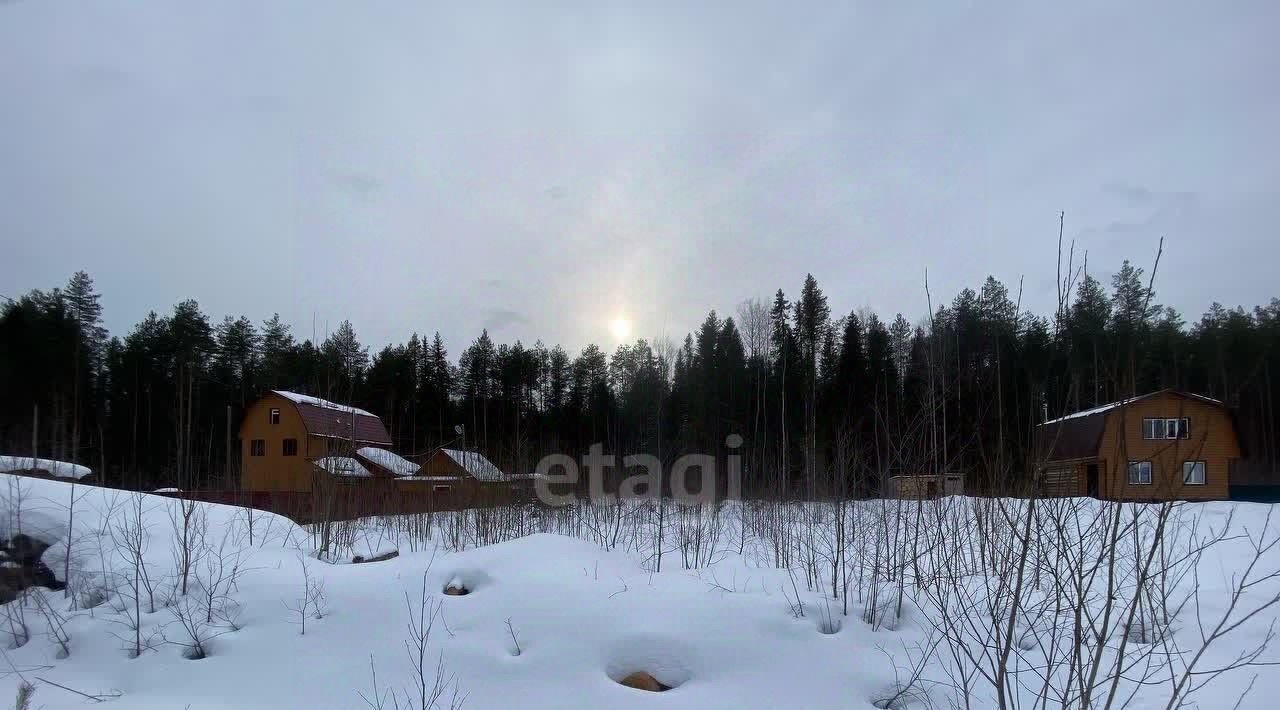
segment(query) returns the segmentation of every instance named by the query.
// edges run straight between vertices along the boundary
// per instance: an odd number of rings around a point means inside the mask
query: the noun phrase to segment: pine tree
[[[900,374],[906,373],[911,354],[913,334],[913,328],[902,313],[897,313],[895,318],[889,329],[896,368]],[[898,394],[902,395],[901,386],[905,379],[900,377],[900,390]]]
[[[247,402],[257,368],[260,337],[253,323],[245,315],[235,319],[227,315],[216,329],[216,345],[215,368],[217,377],[237,402],[242,406]]]
[[[288,362],[296,347],[293,337],[290,332],[290,326],[282,321],[278,313],[274,313],[272,317],[263,323],[260,341],[260,365],[262,373],[261,382],[264,387],[270,389],[289,387],[289,373],[287,369]]]
[[[335,399],[354,399],[357,387],[369,364],[368,349],[360,344],[350,320],[343,320],[335,331],[322,343],[321,350],[327,370],[326,396]]]
[[[795,329],[797,349],[802,366],[803,399],[805,404],[804,429],[806,434],[805,457],[810,495],[816,495],[816,482],[818,462],[817,445],[817,414],[818,358],[820,347],[828,332],[830,311],[825,297],[812,274],[807,274],[800,297],[795,304]]]
[[[1113,325],[1119,333],[1135,333],[1149,324],[1161,308],[1153,302],[1155,292],[1142,282],[1144,272],[1142,268],[1134,266],[1126,259],[1121,268],[1112,278],[1112,288]]]
[[[867,416],[867,407],[871,402],[871,393],[866,390],[867,377],[865,356],[863,344],[863,326],[856,312],[850,312],[844,321],[838,360],[832,383],[834,395],[838,403],[833,412],[836,416],[840,425],[850,426],[853,421]]]
[[[97,384],[107,332],[102,326],[100,295],[95,291],[92,279],[83,271],[77,271],[69,280],[63,295],[67,312],[76,329],[73,357],[72,418],[68,450],[73,461],[78,461],[80,452],[82,424],[88,424],[86,414],[95,408],[86,405],[100,400],[94,394]]]
[[[99,367],[101,354],[108,337],[106,329],[102,325],[102,307],[100,303],[100,295],[96,291],[92,280],[85,271],[77,271],[69,280],[63,294],[70,317],[75,321],[83,343],[85,364],[91,373],[96,374]]]
[[[1069,324],[1067,330],[1070,349],[1070,366],[1075,386],[1070,389],[1075,395],[1072,401],[1062,403],[1055,411],[1067,411],[1091,407],[1110,401],[1107,387],[1109,367],[1110,339],[1107,326],[1111,323],[1112,305],[1100,283],[1090,275],[1086,275],[1078,286],[1075,300],[1071,307]]]

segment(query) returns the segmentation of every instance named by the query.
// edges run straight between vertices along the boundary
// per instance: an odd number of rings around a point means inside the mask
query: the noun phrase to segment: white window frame
[[[1183,481],[1184,485],[1205,485],[1207,482],[1207,466],[1205,461],[1201,460],[1183,461]],[[1199,472],[1199,480],[1192,480],[1189,474],[1198,468]]]
[[[271,408],[269,411],[269,423],[272,425],[278,425],[280,422],[280,408]]]
[[[1144,440],[1185,440],[1190,438],[1190,417],[1147,417],[1142,419],[1142,436]]]
[[[1140,461],[1129,461],[1127,471],[1127,483],[1130,485],[1152,485],[1152,462],[1148,460]],[[1143,472],[1145,468],[1145,480],[1143,480]],[[1135,478],[1135,469],[1139,475]]]
[[[1185,440],[1189,438],[1189,417],[1176,417],[1165,419],[1165,438],[1170,440],[1181,439]]]
[[[1166,419],[1161,417],[1147,417],[1142,420],[1142,435],[1144,440],[1160,440],[1165,438],[1165,433]],[[1157,432],[1157,425],[1159,428]]]

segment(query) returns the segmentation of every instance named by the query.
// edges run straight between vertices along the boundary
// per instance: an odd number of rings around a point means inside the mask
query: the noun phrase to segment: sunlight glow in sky
[[[927,268],[935,306],[993,274],[1037,314],[1053,309],[1059,211],[1066,211],[1065,239],[1104,285],[1125,258],[1148,268],[1164,236],[1156,298],[1193,322],[1215,301],[1252,307],[1276,296],[1274,265],[1280,257],[1280,142],[1275,0],[1041,3],[566,3],[445,4],[398,0],[371,3],[238,0],[203,3],[31,0],[0,3],[0,291],[7,297],[60,285],[78,268],[95,278],[111,333],[123,336],[152,310],[166,314],[182,299],[195,298],[213,321],[242,314],[259,323],[277,311],[299,338],[323,337],[346,318],[372,349],[438,330],[454,354],[487,329],[497,342],[560,343],[571,351],[618,336],[683,339],[714,308],[723,319],[748,297],[769,301],[778,287],[794,299],[807,273],[815,275],[836,317],[862,307],[919,321],[928,311],[922,277]]]
[[[620,343],[628,341],[632,332],[632,326],[630,320],[624,316],[620,315],[613,318],[609,324],[609,331],[615,341]]]

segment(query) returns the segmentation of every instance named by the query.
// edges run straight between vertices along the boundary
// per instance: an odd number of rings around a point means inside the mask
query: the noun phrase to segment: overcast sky
[[[976,3],[773,3],[773,10],[732,2],[551,5],[519,2],[455,10],[425,2],[115,2],[0,0],[0,295],[59,285],[76,269],[87,269],[99,285],[111,332],[122,335],[147,313],[193,297],[213,319],[242,312],[258,322],[277,310],[305,338],[348,317],[373,349],[417,332],[441,331],[454,354],[486,326],[497,340],[614,346],[609,320],[630,317],[636,335],[681,337],[712,308],[729,313],[745,297],[797,292],[806,272],[815,274],[837,315],[862,306],[919,319],[926,311],[922,277],[927,266],[936,303],[993,273],[1039,312],[1052,308],[1058,211],[1066,210],[1066,236],[1089,254],[1090,270],[1106,280],[1125,257],[1148,266],[1163,234],[1158,297],[1193,321],[1213,300],[1250,307],[1278,295],[1280,200],[1280,4],[1274,2]]]

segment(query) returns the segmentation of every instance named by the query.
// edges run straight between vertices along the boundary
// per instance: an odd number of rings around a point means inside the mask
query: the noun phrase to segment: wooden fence
[[[334,521],[376,516],[414,514],[505,505],[528,499],[528,494],[505,483],[460,482],[444,487],[423,482],[376,478],[337,482],[330,485],[318,486],[311,491],[270,491],[198,490],[157,493],[165,496],[211,503],[248,507],[285,516],[300,524],[306,524],[326,519]]]

